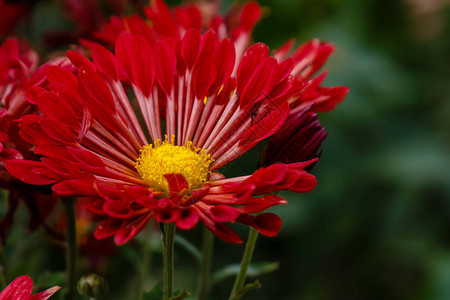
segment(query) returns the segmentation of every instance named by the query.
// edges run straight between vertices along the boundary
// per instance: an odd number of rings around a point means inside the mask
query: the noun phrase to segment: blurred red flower
[[[51,65],[64,67],[68,66],[69,61],[65,57],[56,58],[37,68],[38,64],[38,55],[23,42],[15,39],[7,39],[0,47],[0,187],[9,189],[8,210],[0,224],[0,237],[3,243],[5,242],[6,232],[12,225],[14,213],[20,199],[24,202],[31,213],[29,229],[35,229],[38,225],[42,225],[56,236],[59,236],[43,223],[44,218],[49,214],[56,203],[57,198],[50,195],[48,190],[46,194],[43,189],[24,184],[13,177],[5,170],[4,163],[8,160],[25,158],[35,160],[39,158],[32,151],[33,146],[24,140],[19,134],[19,129],[17,119],[25,115],[34,115],[37,111],[36,106],[28,101],[25,96],[25,91],[29,88],[35,86],[45,86],[47,82],[44,71]]]
[[[12,3],[12,1],[0,0],[0,37],[4,37],[12,33],[16,26],[18,22],[28,14],[30,8],[28,4],[24,2],[16,3]]]

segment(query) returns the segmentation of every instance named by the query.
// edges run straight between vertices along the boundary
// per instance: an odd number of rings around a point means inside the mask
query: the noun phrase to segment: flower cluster
[[[18,179],[33,185],[51,185],[57,195],[83,197],[91,202],[84,208],[104,219],[94,232],[97,238],[114,237],[116,244],[124,244],[140,232],[151,218],[164,223],[175,223],[179,229],[191,229],[200,221],[219,238],[232,243],[242,243],[241,238],[224,223],[239,222],[255,228],[262,234],[274,237],[282,227],[280,217],[263,211],[273,206],[287,203],[282,197],[273,194],[280,190],[289,190],[300,193],[311,191],[318,182],[305,169],[317,161],[317,153],[325,134],[314,113],[331,109],[344,98],[348,90],[342,87],[329,88],[320,86],[326,74],[312,78],[334,49],[330,44],[314,41],[301,46],[290,54],[293,41],[276,50],[271,57],[269,47],[262,43],[249,45],[251,32],[261,13],[260,6],[250,1],[239,10],[234,10],[226,19],[215,13],[203,14],[199,6],[178,7],[171,11],[163,1],[157,0],[145,9],[146,20],[139,17],[113,17],[96,36],[105,43],[82,41],[83,45],[91,51],[89,57],[74,51],[66,52],[72,66],[51,65],[45,68],[45,84],[33,84],[26,90],[26,99],[37,106],[40,113],[20,115],[20,137],[33,147],[33,152],[40,159],[17,159],[5,161],[6,169]],[[220,169],[271,136],[263,167],[250,175],[228,178],[219,173]]]

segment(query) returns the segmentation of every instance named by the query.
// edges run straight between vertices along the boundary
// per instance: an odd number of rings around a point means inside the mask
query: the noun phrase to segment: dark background
[[[315,0],[258,1],[263,7],[264,17],[254,32],[254,41],[267,43],[273,50],[291,37],[296,37],[298,43],[315,38],[332,42],[338,47],[325,66],[330,72],[325,84],[329,86],[341,85],[350,87],[351,91],[345,101],[334,110],[320,115],[321,122],[330,133],[324,143],[321,159],[313,171],[319,183],[315,190],[307,194],[281,193],[289,201],[288,205],[270,210],[280,215],[284,225],[279,235],[273,238],[259,237],[253,262],[276,262],[280,266],[274,272],[257,276],[263,288],[248,293],[244,299],[450,299],[450,24],[450,7],[445,0]],[[103,299],[132,299],[144,265],[152,266],[147,272],[144,286],[150,288],[160,276],[161,258],[158,234],[148,230],[132,243],[116,249],[107,242],[95,258],[83,254],[80,266],[83,272],[95,271],[106,278],[110,285],[109,294]],[[3,252],[8,268],[8,280],[25,273],[32,275],[38,290],[54,284],[62,284],[64,263],[63,249],[41,230],[26,232],[27,212],[22,206]],[[42,52],[48,51],[48,45],[42,45],[42,36],[52,28],[69,28],[74,25],[62,13],[62,3],[55,1],[37,1],[25,23],[16,29]],[[176,286],[194,290],[197,271],[194,257],[179,243],[176,247]],[[217,270],[227,265],[239,262],[244,246],[227,244],[216,239],[213,269]],[[226,170],[227,175],[251,173],[256,167],[257,147]],[[210,299],[227,299],[233,280],[232,276],[213,287]],[[179,234],[195,245],[200,245],[201,228]],[[245,238],[247,229],[236,225],[236,230]],[[6,210],[3,202],[0,213]],[[224,11],[231,4],[227,0]]]

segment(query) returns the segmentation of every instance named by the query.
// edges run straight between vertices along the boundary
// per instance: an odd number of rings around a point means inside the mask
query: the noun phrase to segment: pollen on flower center
[[[140,157],[135,161],[135,166],[142,179],[150,186],[160,188],[164,190],[168,190],[168,184],[164,174],[182,174],[188,182],[190,187],[200,186],[202,182],[206,181],[209,172],[209,166],[213,161],[210,156],[204,149],[193,147],[191,141],[187,141],[186,145],[180,146],[174,145],[176,136],[172,136],[171,142],[167,141],[167,135],[164,141],[158,140],[154,141],[154,144],[145,145],[140,151]]]

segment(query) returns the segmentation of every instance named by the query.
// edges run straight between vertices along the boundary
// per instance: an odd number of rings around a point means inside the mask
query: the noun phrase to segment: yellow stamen
[[[199,148],[192,146],[192,141],[187,141],[186,145],[180,146],[175,145],[175,136],[173,135],[169,143],[166,136],[164,142],[159,139],[152,144],[146,145],[140,150],[140,155],[135,164],[136,169],[144,181],[150,186],[162,189],[168,191],[168,183],[164,176],[166,174],[182,174],[188,182],[190,187],[197,187],[206,181],[209,173],[209,166],[213,161],[210,156],[204,149]]]
[[[224,88],[224,85],[222,85],[219,90],[217,94],[218,95],[221,93]]]

